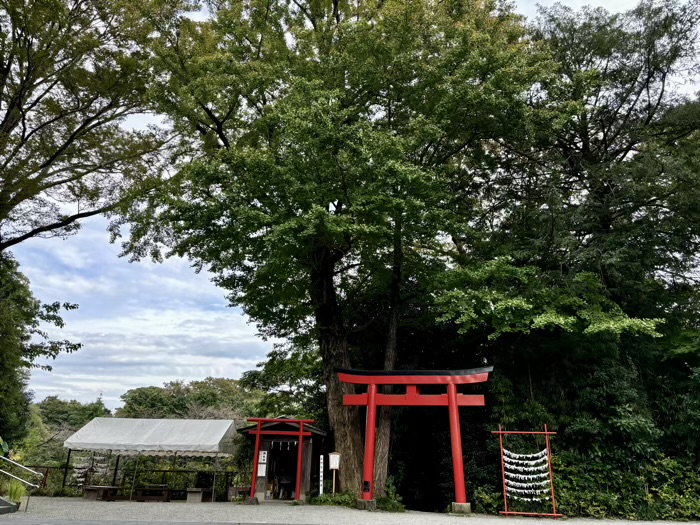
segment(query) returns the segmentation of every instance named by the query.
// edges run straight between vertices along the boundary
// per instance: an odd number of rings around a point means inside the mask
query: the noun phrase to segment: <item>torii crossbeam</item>
[[[493,366],[473,369],[445,371],[370,371],[337,369],[340,382],[352,384],[367,385],[367,393],[344,395],[344,406],[366,406],[367,410],[363,474],[362,501],[373,502],[376,429],[376,406],[447,406],[449,413],[455,489],[455,504],[452,509],[465,512],[469,510],[466,499],[460,425],[458,407],[463,406],[485,406],[484,395],[466,395],[457,392],[457,385],[486,382]],[[388,394],[378,393],[378,385],[404,385],[406,389],[404,394]],[[420,387],[424,385],[445,385],[447,392],[443,394],[420,394]]]

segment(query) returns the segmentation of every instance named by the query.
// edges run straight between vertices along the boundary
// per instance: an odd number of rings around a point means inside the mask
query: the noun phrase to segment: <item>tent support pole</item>
[[[177,451],[175,451],[173,455],[171,467],[169,471],[168,472],[167,479],[169,485],[170,478],[169,477],[170,472],[176,469],[176,459]]]
[[[68,448],[68,452],[64,469],[63,481],[62,482],[62,487],[65,487],[68,470],[69,467],[71,454],[72,450]]]
[[[137,460],[135,469],[132,481],[132,485],[130,495],[130,501],[132,501],[133,493],[135,485],[136,478],[138,470],[139,463],[140,457],[140,451],[137,455]]]
[[[120,458],[120,455],[117,455],[115,466],[114,474],[112,482],[112,486],[116,486],[116,482],[118,470]]]
[[[212,493],[212,497],[211,501],[214,502],[215,500],[216,483],[216,479],[218,467],[218,452],[215,456],[214,461],[214,473],[213,480]]]

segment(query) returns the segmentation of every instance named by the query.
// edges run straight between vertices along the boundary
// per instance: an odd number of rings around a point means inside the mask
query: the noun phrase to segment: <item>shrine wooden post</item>
[[[484,395],[470,395],[458,393],[458,385],[487,382],[492,366],[474,369],[449,371],[370,371],[338,369],[338,377],[341,382],[367,386],[367,393],[344,395],[344,406],[366,406],[367,410],[363,474],[362,497],[357,504],[362,508],[375,508],[373,503],[376,430],[376,406],[444,406],[448,408],[455,489],[455,501],[452,507],[454,512],[471,512],[466,498],[459,412],[459,406],[485,406]],[[406,390],[404,394],[390,394],[378,393],[378,385],[404,385]],[[446,394],[421,394],[419,388],[424,385],[445,385]]]

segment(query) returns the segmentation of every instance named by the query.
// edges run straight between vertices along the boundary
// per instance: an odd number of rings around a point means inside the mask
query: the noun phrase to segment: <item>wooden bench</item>
[[[83,498],[94,501],[100,499],[104,501],[114,501],[116,500],[119,487],[115,486],[84,485],[83,488]]]
[[[135,488],[133,499],[137,501],[155,501],[170,502],[170,488],[166,485],[147,485],[147,486]]]

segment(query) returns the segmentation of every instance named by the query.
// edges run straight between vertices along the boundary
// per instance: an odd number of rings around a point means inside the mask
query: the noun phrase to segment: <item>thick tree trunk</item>
[[[343,407],[343,396],[354,392],[354,387],[339,382],[335,368],[351,368],[348,352],[347,336],[341,310],[338,304],[334,278],[335,266],[342,256],[322,247],[315,250],[310,291],[315,309],[315,318],[323,364],[324,382],[327,393],[327,402],[329,421],[336,449],[341,455],[341,460],[339,474],[340,490],[361,493],[363,443],[361,437],[361,424],[358,407]]]
[[[390,287],[390,294],[388,330],[385,351],[384,370],[394,370],[396,365],[398,338],[398,332],[400,317],[400,302],[401,298],[400,291],[403,256],[402,245],[402,223],[400,215],[396,222],[394,233],[392,275]],[[391,407],[380,407],[378,414],[378,423],[376,449],[375,474],[375,495],[383,497],[386,493],[386,487],[391,439],[391,420],[392,414]],[[384,393],[390,393],[391,387],[385,386]]]

